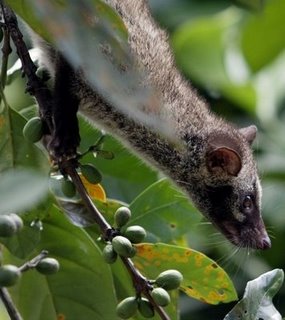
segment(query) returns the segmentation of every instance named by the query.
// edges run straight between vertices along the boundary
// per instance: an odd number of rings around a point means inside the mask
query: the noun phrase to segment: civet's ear
[[[209,171],[217,175],[225,173],[228,175],[233,176],[237,176],[242,166],[241,159],[238,153],[235,151],[226,147],[220,147],[208,153],[207,152],[206,159],[207,167]]]
[[[245,138],[247,140],[249,144],[253,144],[252,143],[256,137],[257,131],[257,127],[254,125],[250,125],[250,126],[243,128],[239,129],[239,131]]]

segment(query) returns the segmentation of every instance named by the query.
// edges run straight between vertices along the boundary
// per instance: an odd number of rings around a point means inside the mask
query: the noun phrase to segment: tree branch
[[[64,166],[64,170],[70,177],[75,185],[78,192],[81,197],[83,202],[88,210],[92,215],[94,219],[99,226],[105,240],[111,241],[113,237],[117,234],[115,230],[108,224],[102,215],[96,207],[89,196],[76,170],[76,166],[73,164],[73,160],[66,161]],[[156,304],[152,297],[150,293],[152,287],[146,278],[140,274],[140,273],[136,268],[131,260],[131,259],[120,256],[122,261],[129,273],[132,279],[135,288],[137,293],[145,295],[148,299],[161,318],[163,320],[170,320],[163,308]]]
[[[4,16],[5,23],[17,50],[17,53],[22,63],[23,71],[27,78],[27,91],[34,96],[39,105],[39,109],[42,120],[46,123],[50,133],[53,133],[53,129],[52,116],[51,112],[53,103],[53,96],[43,81],[35,74],[36,68],[31,59],[27,48],[23,40],[23,36],[18,27],[16,16],[11,9],[2,4],[2,8]],[[86,207],[93,217],[98,226],[99,226],[104,239],[110,241],[118,234],[118,231],[111,227],[100,212],[96,207],[89,196],[77,172],[78,160],[75,159],[66,160],[60,161],[60,168],[62,172],[69,175],[73,182]],[[131,276],[134,287],[137,293],[145,295],[161,318],[163,320],[170,320],[164,309],[155,303],[150,293],[152,289],[150,282],[136,269],[133,263],[130,259],[121,256],[120,258]],[[28,267],[31,261],[21,267],[24,272]],[[22,318],[13,318],[13,320],[17,320]]]
[[[152,287],[147,279],[142,275],[140,273],[136,268],[131,260],[131,259],[120,257],[123,263],[130,274],[131,278],[132,278],[133,284],[137,292],[142,293],[149,301],[161,318],[163,320],[171,320],[163,308],[158,305],[157,304],[154,300],[151,294],[150,294]]]

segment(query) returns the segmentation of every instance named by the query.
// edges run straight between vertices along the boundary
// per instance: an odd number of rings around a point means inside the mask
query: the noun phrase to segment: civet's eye
[[[253,205],[253,200],[252,196],[248,195],[244,197],[243,204],[243,208],[248,210],[252,209]]]

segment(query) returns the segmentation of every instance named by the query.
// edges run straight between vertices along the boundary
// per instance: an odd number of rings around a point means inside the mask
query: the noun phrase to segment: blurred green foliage
[[[272,248],[266,252],[246,254],[239,253],[231,257],[231,251],[219,242],[214,249],[210,244],[203,249],[211,256],[221,256],[221,262],[232,275],[234,282],[239,289],[244,288],[245,281],[273,268],[285,268],[285,262],[282,246],[285,239],[285,202],[284,198],[285,186],[285,128],[284,124],[285,106],[285,54],[284,29],[285,9],[283,0],[253,1],[238,1],[152,0],[151,4],[155,15],[162,25],[171,31],[170,39],[174,47],[176,60],[187,78],[192,81],[207,98],[212,109],[225,116],[241,126],[251,122],[257,124],[259,130],[258,139],[255,145],[263,186],[263,214],[272,238]],[[223,317],[228,306],[214,308],[183,300],[182,308],[185,312],[181,319],[206,319],[213,318],[212,312],[216,313],[215,320]],[[283,286],[275,301],[277,309],[284,315],[285,288]],[[201,225],[201,232],[207,237],[209,230]]]

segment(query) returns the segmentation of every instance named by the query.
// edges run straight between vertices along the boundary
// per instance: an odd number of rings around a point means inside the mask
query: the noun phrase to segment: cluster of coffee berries
[[[102,181],[102,176],[100,172],[94,165],[90,163],[86,164],[80,164],[79,162],[79,169],[78,171],[81,176],[85,178],[85,179],[88,183],[96,185]],[[77,195],[76,194],[76,188],[69,176],[64,176],[57,180],[60,182],[60,186],[59,186],[63,194],[68,198],[72,198]],[[54,189],[58,190],[57,187]]]
[[[152,289],[151,293],[150,293],[155,303],[160,306],[163,307],[167,306],[170,302],[170,297],[167,291],[178,289],[183,279],[181,273],[176,270],[166,270],[160,274],[152,283],[156,287]],[[141,297],[128,297],[120,302],[117,306],[116,311],[118,316],[123,319],[127,319],[135,315],[138,310],[144,318],[153,318],[155,313],[153,305],[149,301],[148,299]]]
[[[104,260],[108,263],[114,263],[116,260],[118,255],[129,258],[131,258],[136,254],[136,250],[133,245],[141,242],[145,239],[146,235],[145,229],[140,226],[130,226],[122,230],[122,229],[128,222],[131,217],[131,211],[126,207],[121,207],[115,212],[114,219],[115,217],[115,222],[117,229],[120,233],[120,235],[116,235],[104,248],[102,253]]]
[[[23,227],[23,222],[21,218],[17,214],[13,213],[8,213],[10,214],[1,214],[0,217],[0,237],[10,237],[18,233]]]
[[[81,164],[79,165],[81,174],[89,183],[93,184],[97,184],[101,182],[102,180],[102,176],[100,172],[98,171],[94,165],[89,163],[90,164]],[[71,198],[75,196],[76,194],[76,189],[74,183],[70,180],[71,179],[67,176],[60,179],[61,185],[61,189],[63,193],[66,197]]]
[[[0,214],[0,237],[11,237],[17,234],[23,227],[23,221],[20,216],[14,213],[7,214]],[[0,266],[0,287],[6,287],[13,286],[20,278],[22,273],[22,269],[23,268],[8,264]],[[39,272],[43,274],[47,275],[55,273],[59,270],[59,262],[55,259],[46,257],[41,259],[35,264],[31,263],[27,263],[28,269],[35,268]]]
[[[40,141],[44,134],[44,127],[42,119],[39,117],[34,117],[29,119],[25,125],[23,129],[23,135],[28,142],[35,143]],[[81,174],[89,183],[94,184],[99,184],[102,180],[102,175],[93,164],[88,163],[88,164],[79,164]],[[76,193],[76,189],[72,181],[68,177],[64,177],[61,181],[61,187],[63,194],[67,197],[74,197]],[[112,153],[104,150],[100,150],[100,153],[104,158],[109,159],[113,158]],[[93,150],[91,147],[90,152]],[[78,157],[82,158],[79,154]]]
[[[22,269],[14,265],[6,264],[8,265],[4,265],[0,266],[0,287],[9,287],[15,285],[20,278],[22,273]],[[47,257],[40,260],[37,264],[33,265],[29,265],[28,269],[34,268],[39,272],[42,274],[46,275],[50,275],[55,273],[58,272],[59,268],[59,263],[56,259]]]

